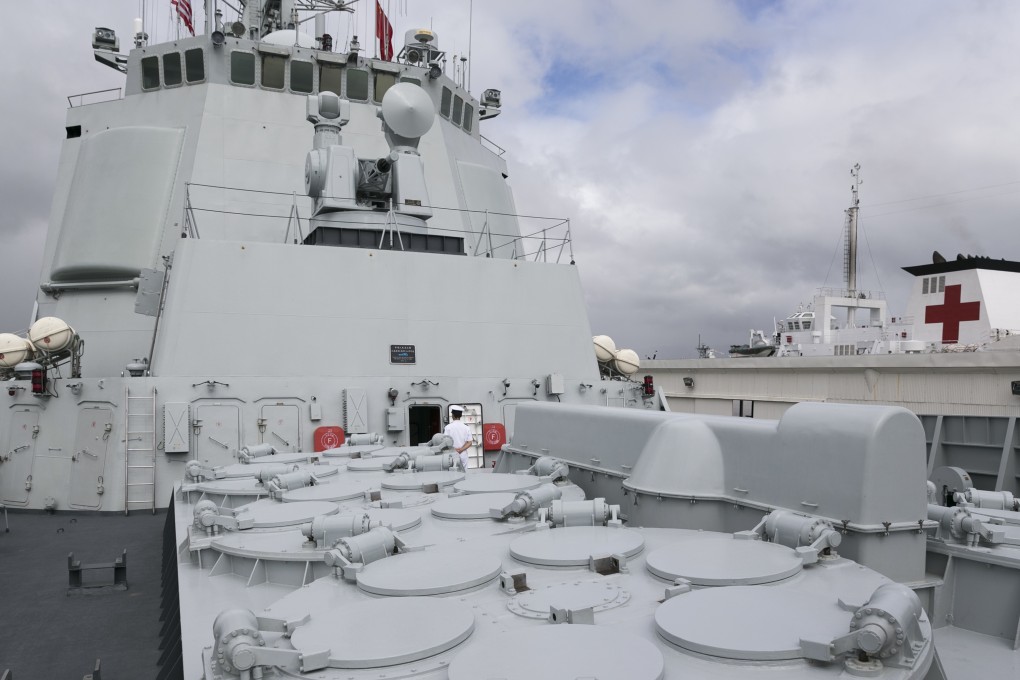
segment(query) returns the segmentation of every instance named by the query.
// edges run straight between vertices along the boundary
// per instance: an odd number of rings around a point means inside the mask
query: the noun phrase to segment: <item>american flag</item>
[[[175,7],[178,15],[182,22],[192,35],[195,35],[195,31],[193,25],[193,17],[191,4],[190,0],[171,0],[171,5]]]

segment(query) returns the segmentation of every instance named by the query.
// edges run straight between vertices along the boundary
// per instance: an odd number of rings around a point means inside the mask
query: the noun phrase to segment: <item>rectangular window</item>
[[[204,67],[203,50],[200,48],[185,50],[185,73],[187,82],[192,83],[204,80]]]
[[[451,120],[455,125],[460,125],[461,121],[463,106],[463,101],[461,97],[457,96],[454,99],[453,110]]]
[[[399,82],[405,82],[420,86],[421,84],[421,80],[416,78],[410,77],[402,77]]]
[[[377,104],[381,102],[387,90],[395,84],[397,78],[394,74],[379,72],[374,72],[374,92],[373,99]]]
[[[811,321],[806,320],[802,322],[802,326],[803,330],[810,330],[811,328]]]
[[[163,55],[164,85],[169,86],[181,85],[182,81],[182,75],[180,53],[168,53]]]
[[[313,66],[311,62],[303,61],[292,61],[290,69],[290,89],[295,92],[306,93],[311,93],[313,90]]]
[[[285,82],[285,74],[287,58],[283,56],[272,54],[262,54],[262,61],[261,84],[264,88],[276,89],[283,89]]]
[[[464,109],[464,114],[463,127],[468,133],[472,130],[474,111],[473,107],[469,104],[465,102]]]
[[[927,294],[929,293],[929,278],[923,278],[922,283],[922,294],[926,295]]]
[[[319,73],[319,91],[324,92],[328,91],[338,95],[342,95],[342,76],[343,70],[341,66],[327,63],[321,63]]]
[[[368,99],[368,72],[364,70],[354,69],[349,69],[347,73],[347,99],[364,101]]]
[[[141,59],[142,75],[142,90],[148,90],[156,89],[160,86],[159,73],[159,62],[157,57],[153,56]]]
[[[942,276],[938,277],[938,292],[944,292],[945,284],[945,276]]]
[[[243,85],[255,85],[255,57],[251,52],[235,51],[231,53],[231,82]]]
[[[448,88],[444,87],[442,91],[440,112],[443,117],[449,118],[450,114],[452,97],[452,93]]]

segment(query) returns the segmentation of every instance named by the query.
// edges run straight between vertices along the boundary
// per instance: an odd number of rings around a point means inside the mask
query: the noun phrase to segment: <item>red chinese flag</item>
[[[171,5],[175,7],[178,15],[182,22],[192,35],[195,35],[195,31],[193,25],[193,20],[192,9],[190,0],[171,0]]]
[[[381,59],[389,61],[393,59],[393,46],[392,42],[393,32],[393,28],[390,22],[386,16],[378,0],[376,0],[376,36],[379,42],[379,51]]]

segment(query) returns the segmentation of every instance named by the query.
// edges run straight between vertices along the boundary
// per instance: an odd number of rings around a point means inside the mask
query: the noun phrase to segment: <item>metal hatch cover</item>
[[[470,636],[474,628],[474,616],[471,607],[455,599],[441,598],[408,597],[369,600],[318,612],[307,625],[297,627],[290,640],[297,651],[309,652],[330,649],[329,666],[335,668],[358,669],[378,668],[421,660],[451,649]]]
[[[264,496],[269,494],[266,488],[253,477],[245,478],[197,482],[192,488],[203,493],[232,496]]]
[[[254,521],[253,528],[275,528],[292,526],[309,522],[316,516],[336,514],[340,508],[334,503],[322,501],[315,501],[288,503],[282,503],[269,499],[263,499],[239,507],[235,511],[239,518],[249,517]]]
[[[510,544],[510,553],[517,560],[528,563],[545,566],[586,566],[592,556],[623,554],[628,557],[638,554],[644,548],[644,537],[638,532],[630,529],[594,526],[590,527],[568,527],[533,532],[516,539]]]
[[[472,475],[457,483],[454,488],[458,492],[466,494],[495,493],[506,492],[515,493],[535,488],[542,483],[541,479],[533,475],[525,475],[505,473],[492,473],[488,474],[478,474]]]
[[[400,597],[445,594],[465,590],[488,582],[497,577],[502,570],[502,560],[492,554],[466,547],[451,548],[436,548],[399,554],[370,563],[357,576],[357,583],[362,590],[373,594]]]
[[[654,617],[657,631],[666,640],[684,649],[712,656],[738,660],[788,660],[802,658],[801,640],[831,640],[848,633],[853,614],[838,607],[838,598],[781,587],[731,586],[693,591],[670,599],[656,609]]]
[[[449,667],[449,680],[478,680],[484,678],[498,678],[502,680],[556,680],[590,678],[601,680],[661,680],[664,676],[664,660],[661,652],[652,642],[614,628],[591,625],[537,625],[524,630],[515,631],[473,644],[455,656]]]
[[[374,456],[369,458],[360,458],[350,460],[347,464],[347,470],[352,472],[375,471],[383,471],[384,465],[396,460],[397,456]]]
[[[443,499],[436,502],[431,509],[432,514],[438,518],[454,520],[473,520],[490,518],[490,508],[502,508],[512,503],[516,496],[516,493],[474,493],[461,496],[456,496]]]
[[[425,472],[404,473],[400,472],[392,473],[384,478],[381,484],[383,488],[395,490],[421,490],[425,486],[434,484],[439,487],[448,486],[464,479],[465,475],[463,472],[449,471],[432,471]]]
[[[232,479],[256,476],[266,465],[280,465],[281,461],[262,458],[250,463],[237,463],[218,468],[217,473],[221,474],[227,479]],[[298,464],[299,469],[314,473],[318,477],[332,476],[339,474],[339,468],[333,466]]]
[[[282,494],[281,499],[284,503],[315,501],[325,501],[336,502],[363,497],[368,490],[376,487],[375,478],[356,478],[344,477],[335,482],[303,487],[286,491]]]
[[[210,544],[213,549],[226,555],[280,562],[322,561],[325,550],[305,546],[307,541],[299,528],[280,532],[232,532],[215,537]]]
[[[371,453],[379,451],[386,447],[376,444],[367,444],[365,445],[356,445],[348,446],[346,445],[320,452],[316,455],[327,457],[349,457],[355,455],[361,456],[367,453]]]
[[[754,585],[782,580],[800,572],[803,564],[799,556],[790,548],[782,545],[755,540],[736,539],[731,534],[711,533],[700,533],[683,538],[673,545],[651,551],[646,558],[647,569],[653,574],[670,581],[680,577],[700,586]]]
[[[543,620],[549,619],[551,608],[563,610],[580,610],[592,608],[595,613],[622,606],[630,599],[630,594],[618,585],[603,581],[579,581],[552,585],[519,593],[508,600],[508,607],[510,611],[522,617]]]
[[[419,526],[422,520],[420,511],[403,508],[379,508],[369,507],[364,509],[368,514],[370,521],[378,521],[382,522],[383,526],[387,526],[396,531],[404,531]]]

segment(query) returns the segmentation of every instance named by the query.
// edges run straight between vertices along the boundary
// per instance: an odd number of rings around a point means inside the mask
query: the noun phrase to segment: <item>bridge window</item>
[[[262,64],[261,83],[263,87],[274,89],[283,89],[285,82],[285,74],[287,58],[281,55],[269,54],[262,54]]]
[[[387,90],[395,84],[397,78],[394,74],[379,72],[374,72],[374,93],[373,100],[377,103],[381,102]]]
[[[182,75],[180,54],[175,52],[163,54],[164,86],[174,86],[182,84]]]
[[[255,55],[249,52],[237,51],[231,52],[231,81],[236,84],[245,85],[255,85]]]
[[[449,118],[450,114],[452,97],[452,93],[448,88],[444,87],[442,91],[440,112],[443,117]]]
[[[343,69],[341,66],[327,63],[321,63],[319,75],[319,92],[331,92],[338,95],[342,95],[342,77]]]
[[[347,73],[347,98],[353,100],[359,100],[364,101],[368,99],[368,71],[357,69],[349,69]]]
[[[465,102],[464,109],[464,115],[463,126],[465,131],[469,132],[472,130],[474,111],[473,107],[469,104]]]
[[[313,90],[313,66],[311,62],[305,61],[292,61],[290,67],[290,89],[295,92],[304,93],[311,93]]]
[[[201,48],[185,50],[184,56],[185,58],[185,74],[187,82],[192,83],[204,80],[204,67],[203,52]]]
[[[159,88],[160,83],[159,74],[159,60],[155,55],[150,57],[146,57],[141,60],[142,74],[142,86],[143,90],[150,90]]]
[[[421,80],[416,78],[410,77],[402,77],[399,82],[405,82],[420,86],[421,84]]]
[[[452,117],[451,119],[454,124],[460,125],[461,121],[463,106],[463,101],[461,97],[457,96],[454,99],[454,103]]]

